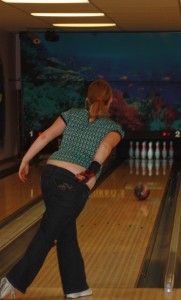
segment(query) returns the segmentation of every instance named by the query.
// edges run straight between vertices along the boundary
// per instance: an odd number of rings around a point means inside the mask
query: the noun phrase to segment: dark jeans
[[[63,288],[65,294],[86,290],[88,287],[86,280],[84,264],[78,244],[76,230],[76,219],[81,212],[87,200],[89,193],[89,188],[84,184],[76,181],[74,174],[65,169],[50,165],[46,165],[43,170],[41,179],[42,195],[45,203],[46,209],[39,228],[23,257],[13,268],[8,274],[7,277],[11,284],[20,291],[24,293],[35,277],[42,266],[49,251],[54,246],[56,241],[57,252],[60,272]]]

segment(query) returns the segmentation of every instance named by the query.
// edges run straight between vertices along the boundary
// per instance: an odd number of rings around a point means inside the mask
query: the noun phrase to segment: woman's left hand
[[[80,182],[84,182],[85,183],[89,181],[89,179],[95,176],[94,173],[91,173],[86,170],[80,173],[75,175],[76,179]]]
[[[21,181],[25,183],[27,179],[27,176],[29,172],[29,163],[27,162],[22,161],[22,162],[19,169],[19,177]]]

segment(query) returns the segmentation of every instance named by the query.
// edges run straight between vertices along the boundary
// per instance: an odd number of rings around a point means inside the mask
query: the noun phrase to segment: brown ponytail
[[[109,103],[110,100],[112,96],[112,92],[111,87],[106,80],[96,80],[89,85],[88,92],[89,112],[89,116],[92,118],[98,118],[103,117],[108,115]]]

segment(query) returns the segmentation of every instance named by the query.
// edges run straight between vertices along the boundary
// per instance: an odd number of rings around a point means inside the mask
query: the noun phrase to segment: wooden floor
[[[181,296],[181,289],[174,290],[172,293],[166,293],[161,289],[142,289],[128,288],[130,289],[122,288],[103,288],[99,287],[101,288],[93,288],[93,295],[88,297],[82,297],[79,299],[96,300],[180,300]],[[27,299],[40,300],[46,299],[50,300],[52,299],[57,300],[61,300],[65,299],[65,298],[60,290],[61,289],[56,287],[48,288],[44,288],[30,288],[26,295],[23,295],[19,293],[16,294],[17,298],[23,298]]]
[[[32,172],[30,172],[29,177],[29,178],[26,184],[22,184],[19,179],[17,172],[5,177],[1,178],[0,181],[0,194],[1,192],[0,201],[0,223],[24,207],[28,204],[34,201],[37,197],[41,195],[40,186],[40,176],[42,168],[42,165],[34,165],[32,168]]]
[[[164,166],[161,161],[159,173],[154,164],[151,171],[148,175],[148,165],[146,165],[146,175],[140,162],[140,168],[138,168],[138,163],[126,161],[120,166],[99,185],[91,195],[89,200],[77,223],[79,236],[79,241],[85,261],[87,277],[88,282],[93,291],[93,296],[87,297],[87,299],[104,300],[109,299],[140,300],[181,299],[181,290],[178,289],[171,293],[166,293],[161,289],[139,289],[135,288],[146,251],[153,229],[160,205],[166,186],[170,170],[169,162]],[[39,299],[64,299],[59,274],[55,249],[53,248],[50,252],[43,267],[25,295],[17,293],[18,298]],[[134,194],[134,188],[139,183],[143,183],[147,185],[151,191],[149,196],[146,201],[138,201]]]

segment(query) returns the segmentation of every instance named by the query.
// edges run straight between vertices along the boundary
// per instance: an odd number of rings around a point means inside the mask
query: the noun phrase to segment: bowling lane
[[[129,160],[123,163],[117,168],[102,182],[98,186],[92,193],[88,202],[77,223],[79,240],[85,261],[88,282],[93,289],[94,295],[94,299],[111,299],[112,292],[118,296],[116,299],[120,299],[121,290],[128,289],[134,289],[136,284],[146,251],[165,190],[170,172],[169,162],[167,161],[163,168],[161,161],[159,172],[155,167],[155,162],[153,162],[152,171],[152,175],[149,175],[148,164],[146,161],[146,169],[142,171],[141,162],[138,169],[138,162],[134,161],[131,169]],[[61,289],[55,248],[53,248],[49,254],[43,267],[24,297],[38,297],[46,294],[46,291],[50,289],[52,295],[64,297]],[[150,190],[150,194],[146,201],[138,201],[134,194],[134,189],[140,182],[148,186]]]
[[[136,283],[139,273],[154,226],[169,176],[170,171],[168,162],[162,166],[161,161],[159,171],[155,168],[155,161],[152,161],[152,172],[150,172],[150,161],[143,162],[145,167],[141,166],[142,161],[139,162],[139,169],[138,162],[134,160],[133,165],[130,170],[130,162],[126,161],[119,167],[95,190],[91,196],[85,211],[79,219],[80,233],[84,242],[83,246],[84,252],[90,262],[88,273],[91,278],[93,286],[98,286],[104,287],[109,286],[134,287]],[[140,183],[146,185],[150,190],[150,194],[146,201],[138,201],[134,193],[134,189]],[[85,221],[87,225],[87,233],[80,229],[85,226]],[[96,269],[92,269],[92,265],[96,265]],[[102,274],[106,274],[106,278],[102,278]]]
[[[24,184],[21,182],[18,176],[18,173],[14,173],[10,175],[0,179],[0,189],[1,193],[0,210],[0,223],[4,221],[15,213],[19,212],[18,211],[31,203],[41,195],[40,190],[40,176],[42,168],[42,164],[38,164],[40,165],[34,165],[30,167],[30,171],[28,181]]]

